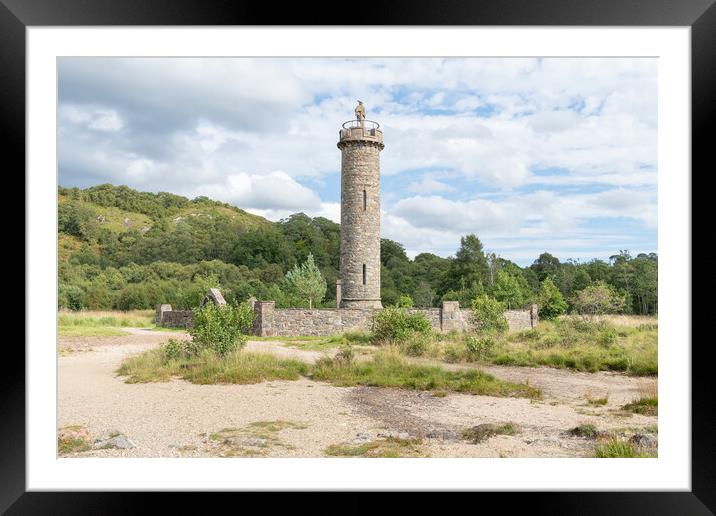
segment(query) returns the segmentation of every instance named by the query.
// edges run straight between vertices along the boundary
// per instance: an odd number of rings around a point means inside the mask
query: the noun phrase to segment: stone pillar
[[[380,174],[379,153],[384,148],[383,135],[377,123],[366,120],[364,125],[355,121],[347,122],[339,133],[338,147],[341,151],[341,230],[340,275],[342,291],[339,308],[382,308],[380,290],[380,275],[381,269],[380,250]]]
[[[459,305],[459,301],[443,301],[441,311],[441,330],[444,332],[448,332],[453,330],[460,331],[464,329]]]
[[[337,280],[336,281],[336,308],[340,307],[342,298],[342,284],[340,279],[339,279]]]
[[[253,332],[256,336],[276,336],[276,330],[274,327],[274,317],[275,301],[256,301],[254,305]]]
[[[536,304],[532,304],[529,306],[530,316],[530,324],[531,328],[535,328],[538,324],[539,320],[538,313],[538,305]]]
[[[227,304],[221,293],[219,289],[215,288],[210,288],[201,302],[201,306],[203,306],[208,302],[210,302],[217,306],[223,306]]]
[[[169,304],[160,304],[156,306],[155,321],[155,325],[161,326],[163,322],[164,314],[165,312],[172,311],[172,306]]]

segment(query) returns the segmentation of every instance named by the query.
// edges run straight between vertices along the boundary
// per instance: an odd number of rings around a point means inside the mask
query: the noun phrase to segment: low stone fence
[[[273,301],[254,301],[253,334],[257,336],[324,336],[337,335],[349,331],[367,332],[371,330],[373,317],[377,309],[276,309]],[[410,313],[423,313],[430,322],[434,330],[439,332],[464,331],[469,329],[469,310],[461,310],[458,301],[444,301],[441,308],[409,309]],[[156,325],[165,327],[188,328],[193,325],[193,312],[189,310],[172,310],[171,305],[165,304],[157,306],[156,317]],[[511,331],[534,328],[538,322],[536,305],[532,305],[523,310],[506,310],[505,315]]]
[[[347,331],[370,331],[375,309],[276,309],[274,301],[257,301],[254,306],[253,334],[259,336],[325,336],[341,334]],[[430,322],[434,330],[439,332],[464,331],[469,328],[469,312],[460,310],[459,303],[454,301],[446,301],[441,308],[410,309],[410,313],[423,313]],[[511,331],[533,328],[537,323],[537,310],[535,304],[524,310],[509,310],[504,313]]]
[[[155,321],[157,326],[177,328],[189,328],[193,325],[194,315],[192,310],[172,310],[171,304],[163,304],[158,306],[156,310]]]

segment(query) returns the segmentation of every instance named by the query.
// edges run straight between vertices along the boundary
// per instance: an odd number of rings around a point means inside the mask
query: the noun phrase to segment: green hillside
[[[240,301],[250,297],[275,300],[278,306],[303,306],[305,301],[293,298],[282,289],[284,274],[312,254],[328,285],[326,299],[317,306],[335,306],[335,282],[338,277],[340,249],[340,226],[325,218],[296,214],[275,223],[230,205],[202,197],[191,199],[165,192],[156,193],[140,192],[127,187],[105,184],[83,189],[58,188],[58,239],[59,307],[73,309],[150,309],[159,303],[169,303],[178,308],[196,307],[208,287],[219,285],[227,299]],[[514,309],[544,297],[544,281],[549,278],[557,287],[558,292],[570,305],[577,292],[603,281],[617,298],[624,299],[623,312],[654,313],[657,307],[656,281],[658,261],[656,255],[641,254],[634,258],[624,251],[609,261],[562,262],[548,253],[541,254],[531,266],[523,268],[506,259],[485,253],[477,235],[464,236],[454,257],[444,258],[425,252],[409,260],[402,245],[389,239],[381,239],[381,292],[384,305],[403,303],[435,307],[444,299],[456,299],[465,307],[478,295],[488,294]]]

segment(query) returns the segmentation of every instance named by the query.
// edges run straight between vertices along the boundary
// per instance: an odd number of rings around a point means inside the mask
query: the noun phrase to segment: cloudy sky
[[[382,193],[382,236],[404,243],[410,256],[426,251],[445,256],[454,254],[462,234],[477,233],[487,249],[525,266],[546,250],[562,259],[605,258],[625,248],[633,252],[657,252],[657,61],[650,58],[450,59],[248,59],[64,58],[59,60],[59,185],[84,187],[102,183],[124,184],[141,191],[167,191],[193,198],[202,194],[275,220],[299,211],[340,221],[340,151],[335,147],[341,123],[352,118],[357,98],[366,103],[368,119],[380,122],[386,146],[381,155]]]

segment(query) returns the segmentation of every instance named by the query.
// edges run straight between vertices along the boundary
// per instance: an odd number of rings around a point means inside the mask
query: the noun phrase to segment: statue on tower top
[[[355,115],[361,126],[361,128],[364,124],[365,116],[365,108],[362,102],[363,101],[358,100],[358,104],[355,109]]]

